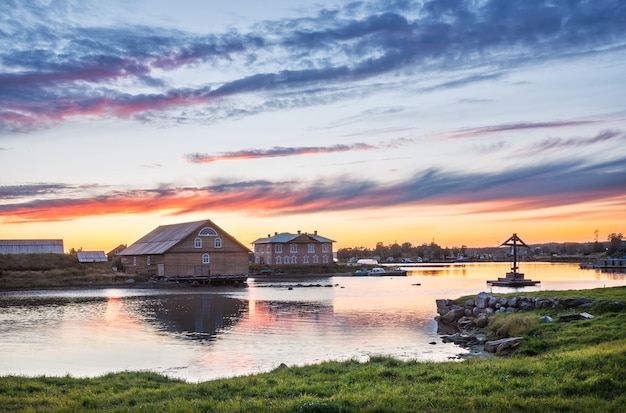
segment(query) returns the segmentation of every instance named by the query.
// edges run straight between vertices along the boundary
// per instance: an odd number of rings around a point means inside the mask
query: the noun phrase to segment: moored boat
[[[368,271],[368,275],[371,276],[405,276],[407,275],[407,271],[400,268],[389,268],[375,267]]]

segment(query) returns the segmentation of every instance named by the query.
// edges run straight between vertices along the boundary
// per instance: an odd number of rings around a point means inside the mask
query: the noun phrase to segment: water
[[[0,374],[94,377],[111,372],[147,370],[194,382],[268,371],[284,363],[288,365],[305,365],[330,360],[366,360],[373,355],[388,355],[399,359],[444,361],[466,352],[453,344],[443,344],[437,331],[435,298],[454,298],[483,291],[510,292],[515,289],[487,286],[484,281],[502,276],[511,266],[505,263],[473,264],[464,265],[404,267],[410,271],[408,277],[330,277],[314,279],[280,280],[249,279],[247,288],[221,287],[170,290],[129,288],[56,291],[0,292]],[[581,270],[574,264],[521,263],[521,270],[528,278],[541,281],[540,286],[523,288],[518,291],[580,289],[626,285],[626,274]]]

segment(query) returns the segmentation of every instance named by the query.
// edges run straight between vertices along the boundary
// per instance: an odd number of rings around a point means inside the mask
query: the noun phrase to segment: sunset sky
[[[515,232],[527,243],[593,241],[596,229],[601,242],[612,232],[626,232],[626,3],[622,0],[327,1],[189,0],[170,1],[6,0],[0,2],[0,239],[63,239],[65,249],[106,250],[133,242],[158,226],[210,218],[244,244],[273,232],[314,232],[337,241],[335,248],[410,242],[416,245],[433,241],[443,246],[496,246]]]

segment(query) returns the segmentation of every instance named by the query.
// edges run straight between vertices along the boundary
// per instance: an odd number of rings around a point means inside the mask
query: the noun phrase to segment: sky
[[[332,1],[180,0],[176,1],[4,0],[0,3],[0,239],[63,239],[65,249],[111,250],[120,244],[130,244],[158,226],[210,219],[245,245],[275,232],[314,232],[336,241],[334,249],[409,242],[415,245],[434,242],[442,246],[497,246],[515,233],[527,243],[604,241],[610,233],[626,232],[626,2],[620,0],[432,0]]]

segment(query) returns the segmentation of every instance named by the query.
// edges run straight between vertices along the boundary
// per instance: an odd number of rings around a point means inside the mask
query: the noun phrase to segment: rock
[[[495,297],[490,297],[488,301],[488,307],[491,308],[495,308],[497,303],[499,303],[499,299]]]
[[[488,317],[484,314],[482,314],[478,316],[476,320],[476,326],[479,328],[483,328],[487,326],[488,324]]]
[[[447,313],[442,315],[441,317],[441,321],[449,323],[452,323],[464,316],[465,310],[464,308],[457,306],[453,306]]]
[[[490,298],[491,298],[491,295],[485,292],[481,292],[477,295],[476,300],[476,307],[480,309],[484,309],[488,307],[488,303]]]
[[[571,308],[580,306],[586,304],[592,303],[592,300],[585,298],[573,298],[571,299],[565,299],[561,300],[561,304],[567,308]]]
[[[520,342],[524,337],[513,337],[511,338],[507,338],[496,340],[489,341],[485,342],[484,346],[484,350],[487,352],[498,354],[506,351],[514,349],[518,347]]]
[[[540,321],[545,322],[549,322],[547,323],[553,322],[553,321],[552,317],[548,316],[542,316],[540,319]]]
[[[593,319],[594,317],[594,316],[588,313],[584,312],[583,312],[579,314],[581,315],[580,316],[584,319]]]
[[[559,317],[559,321],[566,322],[583,319],[582,318],[581,315],[577,313],[571,313],[573,314],[568,314],[560,315]]]
[[[474,327],[475,323],[473,318],[465,316],[462,316],[457,322],[457,326],[461,329],[468,329]]]

